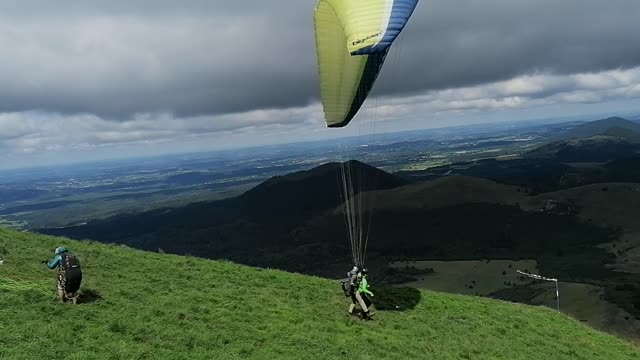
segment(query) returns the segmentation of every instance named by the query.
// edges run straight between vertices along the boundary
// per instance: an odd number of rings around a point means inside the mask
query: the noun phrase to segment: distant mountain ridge
[[[566,163],[577,162],[605,162],[633,155],[640,152],[640,123],[617,117],[608,118],[579,125],[571,130],[552,139],[553,141],[528,152],[524,154],[524,158],[547,159]]]
[[[564,163],[587,162],[605,162],[621,158],[636,155],[640,150],[640,143],[629,141],[629,135],[633,135],[637,133],[628,133],[623,137],[606,135],[606,133],[601,135],[595,135],[587,138],[563,140],[544,145],[529,152],[523,155],[525,158],[548,159]],[[622,128],[612,128],[606,131],[610,133]]]
[[[343,163],[328,163],[309,170],[297,172],[281,176],[272,177],[239,197],[238,201],[246,202],[247,211],[252,214],[266,214],[272,216],[278,216],[284,214],[311,214],[338,206],[343,200],[342,168],[348,173],[356,193],[377,190],[385,190],[399,187],[410,183],[406,180],[369,165],[358,161],[353,160]]]
[[[627,130],[626,132],[622,131],[621,135],[628,134],[629,131],[640,134],[640,123],[619,117],[611,117],[604,119],[598,120],[579,125],[566,133],[559,135],[552,139],[556,141],[574,139],[582,139],[592,137],[598,135],[607,135],[612,136],[621,129]]]

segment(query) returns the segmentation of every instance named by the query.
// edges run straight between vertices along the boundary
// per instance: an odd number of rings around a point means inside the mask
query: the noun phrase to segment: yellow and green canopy
[[[390,47],[404,27],[414,10],[418,0],[320,0],[315,10],[315,29],[322,102],[327,126],[332,127],[341,127],[347,125],[356,114],[368,95],[380,71]]]

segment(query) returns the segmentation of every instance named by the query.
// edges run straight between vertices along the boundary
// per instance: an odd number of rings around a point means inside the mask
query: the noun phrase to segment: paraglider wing
[[[315,28],[321,95],[327,127],[344,127],[355,116],[372,88],[381,69],[390,46],[405,26],[419,0],[320,0],[315,10]]]

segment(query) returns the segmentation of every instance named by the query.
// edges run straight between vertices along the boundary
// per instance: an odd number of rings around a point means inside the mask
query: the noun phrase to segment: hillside
[[[617,181],[628,182],[640,182],[640,156],[631,156],[615,160],[606,164],[605,167],[609,173],[611,178]]]
[[[485,179],[454,175],[431,181],[426,181],[408,185],[385,191],[372,191],[361,194],[363,204],[369,204],[376,211],[395,209],[428,208],[432,209],[467,203],[515,204],[522,199],[524,195],[518,187],[500,184]]]
[[[537,195],[528,201],[531,210],[541,208],[549,199],[562,203],[573,203],[579,211],[577,215],[588,221],[605,226],[621,226],[625,231],[640,232],[640,224],[637,220],[640,213],[640,183],[603,183],[587,185],[565,190]]]
[[[335,254],[319,256],[318,250],[291,237],[291,233],[300,223],[331,210],[341,203],[341,164],[329,163],[309,170],[271,178],[240,196],[219,201],[195,203],[179,208],[158,210],[134,215],[125,215],[103,220],[96,220],[80,226],[37,230],[45,234],[66,236],[77,239],[89,239],[111,243],[125,244],[132,247],[155,251],[159,249],[171,253],[219,259],[223,258],[247,264],[273,267],[307,273],[307,265],[319,262],[326,266],[326,259],[330,257],[334,261],[346,261],[347,257],[337,260]],[[358,190],[365,191],[394,188],[407,184],[406,180],[357,161],[350,161],[342,165],[350,169],[353,181],[359,185]],[[344,247],[343,240],[338,242]]]
[[[640,289],[636,285],[640,279],[640,269],[637,256],[640,252],[640,235],[637,217],[640,212],[640,190],[635,183],[606,183],[532,196],[515,187],[486,180],[461,176],[448,176],[437,180],[412,184],[391,190],[365,193],[363,203],[374,204],[368,250],[372,256],[378,255],[390,261],[417,260],[469,263],[476,260],[535,260],[539,271],[562,279],[569,292],[583,294],[582,304],[588,299],[592,302],[584,307],[566,304],[564,310],[577,314],[594,326],[624,334],[629,328],[640,328]],[[506,265],[499,271],[492,269],[485,276],[463,266],[454,265],[462,278],[478,280],[479,284],[454,284],[441,273],[446,267],[436,267],[436,275],[426,275],[401,268],[386,274],[391,282],[416,284],[431,289],[438,289],[436,282],[446,282],[446,288],[473,294],[487,284],[494,282],[504,289],[500,298],[528,303],[538,301],[536,286],[512,288],[516,283],[501,271],[509,271]],[[302,242],[311,243],[345,238],[343,220],[338,207],[337,214],[317,219],[300,230]],[[550,287],[546,295],[552,295]]]
[[[573,139],[554,142],[544,145],[525,154],[525,158],[544,159],[551,159],[556,161],[569,163],[574,162],[605,162],[633,155],[640,151],[640,144],[629,141],[628,139],[604,134],[605,135],[596,135],[585,138]]]
[[[497,159],[485,159],[461,162],[415,171],[402,171],[394,174],[414,181],[431,180],[450,175],[459,175],[484,178],[501,183],[525,187],[530,193],[540,193],[600,182],[633,181],[639,178],[636,166],[628,161],[619,161],[634,156],[640,152],[640,123],[615,117],[578,125],[562,134],[548,138],[549,142],[520,154],[519,158],[507,160]],[[617,166],[610,169],[600,163],[617,162]]]
[[[553,200],[561,204],[572,204],[579,210],[577,214],[580,218],[601,226],[609,226],[618,228],[620,233],[617,238],[606,246],[610,252],[618,256],[614,268],[625,273],[640,274],[640,224],[637,219],[640,212],[640,183],[604,183],[579,187],[551,193],[543,194],[532,198],[526,205],[533,209],[538,208],[548,201]],[[640,310],[640,292],[636,296],[638,305],[636,309]]]
[[[611,135],[628,135],[632,133],[640,133],[640,123],[619,117],[611,117],[604,119],[598,120],[579,125],[563,134],[557,136],[552,140],[562,140],[586,138],[609,133]]]
[[[348,302],[339,289],[338,282],[277,271],[251,268],[230,263],[144,252],[123,247],[73,241],[0,229],[0,253],[4,261],[0,268],[0,306],[11,318],[0,325],[0,342],[3,359],[24,359],[53,353],[63,342],[66,359],[150,358],[159,359],[414,359],[423,358],[446,359],[640,359],[640,347],[599,332],[546,308],[526,306],[486,299],[406,289],[373,288],[379,308],[374,322],[351,321],[345,314]],[[54,273],[43,269],[39,261],[51,255],[51,249],[61,244],[70,247],[81,259],[85,267],[84,302],[76,306],[56,304],[52,290]]]
[[[605,119],[594,121],[579,125],[564,133],[551,138],[551,142],[524,154],[525,158],[546,159],[551,159],[561,162],[604,162],[627,156],[636,153],[640,150],[640,123],[617,117],[612,117]]]
[[[601,140],[589,139],[547,144],[527,153],[523,154],[524,158],[509,160],[486,159],[478,161],[457,163],[418,171],[404,171],[395,174],[415,181],[426,181],[455,176],[475,177],[520,187],[522,191],[531,194],[538,194],[596,183],[617,182],[640,182],[640,155],[635,154],[640,150],[640,146],[623,141],[600,136]],[[588,146],[592,142],[593,147]]]
[[[349,161],[342,164],[334,163],[328,163],[312,169],[271,178],[240,196],[238,200],[246,203],[247,211],[252,214],[260,214],[274,216],[315,213],[334,207],[341,203],[342,179],[342,171],[350,172],[353,183],[358,185],[356,191],[366,191],[391,189],[407,184],[407,181],[381,170],[358,161]],[[341,170],[342,165],[345,170]]]
[[[364,192],[362,204],[373,205],[368,245],[367,261],[382,281],[392,284],[414,282],[421,277],[410,269],[392,270],[389,264],[403,260],[453,261],[496,260],[535,260],[539,271],[572,283],[592,286],[591,299],[602,299],[607,308],[600,306],[581,318],[599,329],[611,329],[614,324],[616,333],[624,333],[628,327],[640,326],[640,288],[635,285],[640,281],[639,262],[631,260],[640,252],[640,232],[635,230],[640,201],[633,185],[604,184],[533,196],[522,188],[466,176],[448,176],[432,181],[393,187],[401,182],[390,176],[389,189]],[[107,242],[121,243],[146,250],[229,260],[248,265],[265,267],[325,277],[341,276],[350,262],[345,220],[334,200],[328,199],[332,186],[337,199],[337,170],[330,164],[316,169],[270,180],[246,196],[214,203],[202,203],[183,208],[113,219],[71,229],[57,229],[48,231]],[[500,285],[500,297],[507,300],[535,301],[536,288],[509,290],[515,282],[506,280],[501,271],[492,271],[483,277]],[[611,166],[622,174],[636,161],[626,160]],[[323,204],[317,211],[308,212],[311,199]],[[262,208],[252,210],[242,206],[263,200]],[[312,184],[320,185],[324,192],[314,195]],[[518,171],[505,170],[503,174],[517,177]],[[544,174],[548,168],[543,166],[537,174]],[[533,162],[522,162],[526,166],[536,167]],[[611,309],[623,315],[613,317]],[[506,162],[494,161],[492,167]],[[420,283],[431,285],[428,279]]]

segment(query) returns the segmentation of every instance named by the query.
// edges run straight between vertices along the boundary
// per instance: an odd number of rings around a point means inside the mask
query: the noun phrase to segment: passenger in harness
[[[358,266],[354,266],[351,271],[350,270],[347,274],[347,278],[341,280],[341,286],[344,293],[346,297],[350,297],[351,296],[353,287],[357,280],[357,275],[359,271],[359,270]]]
[[[82,277],[82,273],[79,261],[75,255],[71,253],[64,247],[57,247],[54,252],[54,258],[47,262],[46,260],[42,263],[46,263],[49,269],[53,269],[58,268],[58,279],[57,283],[58,295],[60,302],[64,302],[67,299],[72,300],[74,304],[77,304]]]

